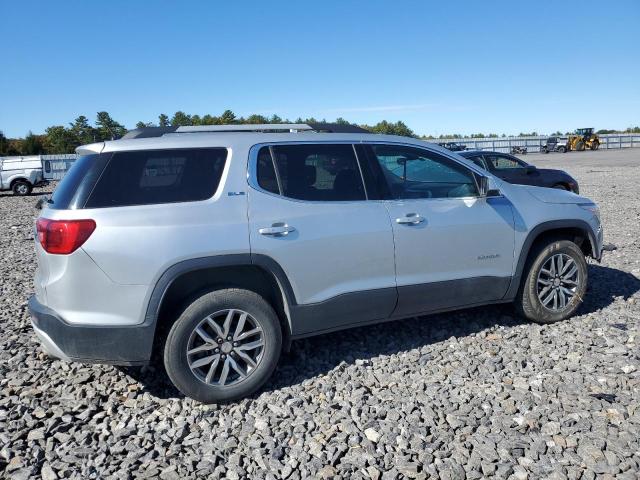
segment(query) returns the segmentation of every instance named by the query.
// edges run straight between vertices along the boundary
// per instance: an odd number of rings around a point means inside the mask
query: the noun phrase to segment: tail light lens
[[[55,220],[39,218],[36,223],[38,239],[43,248],[47,253],[54,254],[70,254],[79,248],[90,236],[96,228],[96,224],[94,220],[87,219],[83,220]]]

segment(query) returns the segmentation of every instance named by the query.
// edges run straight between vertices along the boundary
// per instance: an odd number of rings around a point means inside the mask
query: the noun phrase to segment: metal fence
[[[509,153],[514,146],[526,147],[528,152],[540,152],[542,146],[550,136],[531,136],[529,137],[509,137],[491,138],[457,139],[453,138],[445,139],[432,139],[427,141],[436,143],[453,142],[467,147],[467,149],[480,150],[489,150]],[[604,134],[599,136],[601,143],[599,149],[609,149],[632,148],[640,147],[640,134]],[[566,136],[560,136],[560,138],[566,138]]]

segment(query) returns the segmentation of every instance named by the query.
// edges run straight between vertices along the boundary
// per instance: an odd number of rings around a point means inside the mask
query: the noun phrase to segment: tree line
[[[7,138],[0,129],[0,156],[73,153],[78,146],[91,143],[121,138],[127,131],[126,127],[112,118],[108,112],[102,111],[96,114],[95,122],[91,123],[83,114],[67,125],[55,125],[47,128],[44,134],[35,134],[29,131],[24,138]],[[244,117],[238,117],[230,110],[226,110],[219,116],[209,114],[201,115],[177,111],[170,117],[165,114],[160,114],[156,122],[137,121],[136,128],[151,127],[244,124],[307,123],[326,123],[325,119],[319,120],[312,117],[304,119],[299,117],[292,122],[277,115],[268,116],[254,114]],[[403,121],[391,122],[384,120],[374,125],[358,125],[374,133],[418,137]],[[475,133],[470,135],[452,134],[443,134],[438,136],[426,135],[419,137],[428,140],[443,139],[498,138],[508,136],[491,133]],[[597,134],[618,133],[640,133],[640,127],[632,127],[623,131],[613,130],[598,130]],[[357,125],[342,118],[341,117],[330,123]],[[517,136],[539,136],[536,131],[528,133],[522,132]],[[558,136],[564,135],[558,131],[551,134]]]

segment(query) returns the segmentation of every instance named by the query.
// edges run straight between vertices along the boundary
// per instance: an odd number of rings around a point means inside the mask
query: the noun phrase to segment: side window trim
[[[278,187],[278,191],[280,196],[284,196],[283,191],[281,179],[277,163],[275,160],[275,154],[273,149],[273,145],[269,145],[268,149],[276,178],[277,185]]]
[[[363,173],[361,162],[355,146],[355,144],[351,144],[355,159],[356,159],[356,163],[358,166],[358,168],[364,191],[365,197],[365,201],[369,201],[369,196],[367,187],[367,183],[365,180]]]

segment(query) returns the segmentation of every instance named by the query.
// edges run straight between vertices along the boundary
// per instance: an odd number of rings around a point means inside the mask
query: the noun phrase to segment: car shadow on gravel
[[[284,353],[273,376],[256,396],[262,392],[278,390],[325,374],[336,368],[345,368],[349,365],[356,364],[366,365],[375,357],[397,355],[443,341],[453,336],[460,338],[489,329],[497,325],[507,327],[520,325],[528,322],[516,316],[510,304],[471,308],[448,313],[425,316],[355,328],[296,341],[292,345],[290,352]],[[589,287],[586,298],[576,315],[585,315],[605,308],[621,297],[627,299],[640,290],[640,280],[633,275],[620,270],[595,264],[589,264]],[[123,372],[142,384],[145,391],[159,398],[183,398],[182,394],[171,384],[160,362],[156,362],[155,367],[140,368],[120,367]],[[431,361],[430,355],[418,355],[418,363]]]

